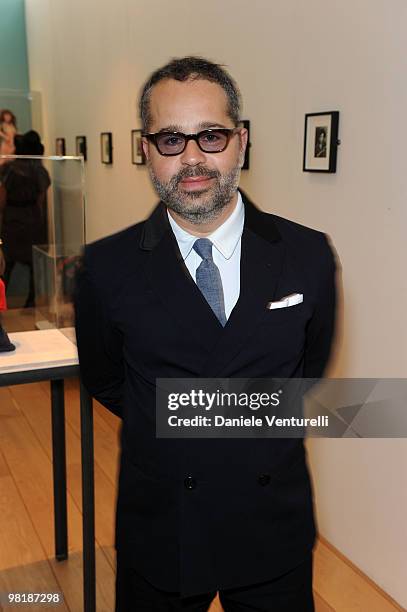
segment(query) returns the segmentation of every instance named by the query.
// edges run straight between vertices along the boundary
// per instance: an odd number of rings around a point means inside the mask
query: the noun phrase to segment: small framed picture
[[[65,138],[56,138],[55,149],[55,154],[58,156],[64,156],[66,155],[66,151]]]
[[[338,140],[339,111],[331,111],[320,113],[305,114],[304,150],[303,165],[303,171],[335,173],[336,169]]]
[[[248,133],[248,138],[244,161],[242,168],[242,170],[247,170],[249,169],[250,159],[250,150],[251,146],[250,135],[250,120],[243,120],[241,121],[242,127],[243,127],[247,129]]]
[[[76,156],[83,156],[85,162],[86,160],[87,162],[87,141],[86,136],[77,136],[76,139]]]
[[[112,136],[112,132],[105,132],[101,134],[101,159],[102,163],[107,164],[113,164],[113,155]]]
[[[131,131],[132,158],[132,164],[139,165],[146,165],[146,160],[142,146],[142,142],[141,138],[142,130],[136,129]]]

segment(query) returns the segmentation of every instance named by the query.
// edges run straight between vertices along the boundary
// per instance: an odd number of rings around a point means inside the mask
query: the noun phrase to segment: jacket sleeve
[[[91,395],[117,416],[122,417],[122,410],[124,375],[124,367],[122,355],[122,338],[120,333],[114,329],[108,314],[106,295],[97,287],[87,262],[87,252],[86,250],[76,277],[76,285],[74,302],[75,308],[75,323],[81,378],[84,385]]]
[[[336,303],[337,299],[336,280],[336,265],[334,253],[325,235],[323,235],[323,248],[315,267],[319,270],[320,278],[318,285],[318,294],[317,303],[311,320],[308,325],[307,331],[305,351],[304,378],[318,378],[322,377],[328,363],[334,336],[336,315]]]

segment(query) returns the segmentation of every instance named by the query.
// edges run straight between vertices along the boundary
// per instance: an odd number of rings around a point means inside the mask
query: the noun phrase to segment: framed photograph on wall
[[[101,134],[101,159],[102,163],[107,164],[113,164],[113,155],[112,136],[112,132],[105,132]]]
[[[131,131],[132,160],[132,164],[139,165],[146,165],[146,160],[142,146],[141,138],[142,130],[136,129]]]
[[[60,156],[65,156],[66,154],[66,149],[65,138],[56,138],[55,149],[55,155]]]
[[[77,136],[76,139],[76,156],[83,156],[85,162],[86,160],[87,162],[87,141],[86,136]]]
[[[247,170],[249,169],[250,159],[250,150],[251,146],[250,135],[250,120],[242,120],[241,122],[242,126],[248,130],[248,138],[244,161],[242,168],[242,170]]]
[[[338,137],[339,111],[331,111],[327,112],[305,114],[303,171],[312,172],[323,172],[332,173],[336,172]]]

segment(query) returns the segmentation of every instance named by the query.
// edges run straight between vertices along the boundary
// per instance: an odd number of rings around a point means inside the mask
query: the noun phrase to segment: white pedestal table
[[[68,557],[67,503],[66,490],[65,410],[64,405],[64,378],[79,376],[79,369],[77,351],[72,330],[64,333],[58,329],[10,333],[9,338],[16,346],[16,350],[8,353],[0,353],[0,386],[8,386],[50,380],[51,394],[53,472],[55,553],[57,561],[65,561]],[[84,607],[84,612],[96,612],[95,568],[94,492],[93,410],[91,398],[81,383],[80,388],[82,483]]]

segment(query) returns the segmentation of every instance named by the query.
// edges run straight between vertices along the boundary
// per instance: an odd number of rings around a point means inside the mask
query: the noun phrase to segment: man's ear
[[[246,149],[248,145],[248,131],[246,128],[242,128],[239,133],[240,145],[239,165],[242,167],[244,163]]]
[[[248,131],[246,128],[242,128],[240,132],[240,142],[241,150],[244,154],[245,153],[248,143]]]

